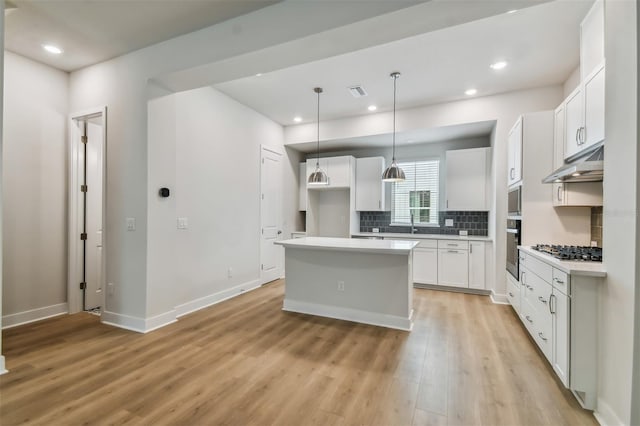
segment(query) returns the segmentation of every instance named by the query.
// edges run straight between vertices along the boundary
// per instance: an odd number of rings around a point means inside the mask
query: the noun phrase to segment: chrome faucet
[[[414,234],[415,230],[414,223],[414,211],[412,210],[410,210],[410,214],[411,228],[411,234]]]

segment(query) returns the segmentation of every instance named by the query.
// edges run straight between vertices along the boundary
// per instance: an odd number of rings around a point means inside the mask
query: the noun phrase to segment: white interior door
[[[261,271],[260,275],[262,284],[281,278],[283,274],[283,248],[273,243],[282,238],[282,203],[281,199],[282,189],[282,174],[281,169],[282,155],[266,147],[261,147],[261,198],[260,202],[261,232]]]
[[[103,257],[102,230],[103,216],[103,159],[104,151],[102,121],[101,117],[88,119],[87,126],[86,167],[86,183],[87,187],[86,198],[86,230],[87,236],[85,258],[86,283],[85,292],[85,310],[97,308],[103,306],[103,285],[102,281]]]

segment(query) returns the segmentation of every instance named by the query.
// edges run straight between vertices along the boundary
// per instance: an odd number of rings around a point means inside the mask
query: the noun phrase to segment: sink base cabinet
[[[446,286],[467,288],[469,287],[468,276],[469,265],[468,262],[468,251],[461,249],[438,249],[438,284]]]
[[[414,249],[413,256],[413,282],[421,284],[438,284],[438,252],[437,248],[420,248],[418,247]]]

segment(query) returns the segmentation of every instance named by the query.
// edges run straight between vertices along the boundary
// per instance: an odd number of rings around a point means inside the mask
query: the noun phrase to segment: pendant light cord
[[[394,81],[394,86],[393,107],[393,138],[392,159],[392,163],[395,163],[395,150],[396,128],[396,86],[398,75],[394,75],[393,77]]]
[[[320,129],[320,123],[319,119],[320,111],[320,97],[321,89],[319,90],[316,89],[317,97],[317,156],[316,169],[319,169],[319,149]]]

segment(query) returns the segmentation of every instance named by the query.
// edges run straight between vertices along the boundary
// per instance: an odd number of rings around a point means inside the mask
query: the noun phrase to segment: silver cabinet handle
[[[552,305],[555,305],[554,301],[556,298],[557,297],[553,294],[550,295],[549,310],[551,314],[555,314],[556,312],[556,310],[554,306],[552,309]]]
[[[448,253],[459,253],[459,251],[457,250],[447,250]]]
[[[522,271],[521,274],[521,280],[524,286],[525,285],[526,285],[525,277],[526,275],[525,271]]]
[[[530,322],[531,323],[533,323],[533,321],[529,316],[525,316],[526,320]]]
[[[581,145],[585,144],[586,140],[586,126],[585,128],[584,126],[580,128],[580,137]]]
[[[561,187],[563,186],[558,186],[557,191],[557,199],[558,201],[562,201],[561,192],[563,188]]]
[[[564,281],[557,278],[553,278],[554,282],[555,282],[559,284],[565,284],[565,282]]]
[[[539,296],[538,299],[540,301],[544,304],[547,304],[548,301],[546,300],[541,296]]]
[[[526,285],[529,290],[533,291],[534,289],[532,286]]]
[[[580,127],[576,129],[576,131],[575,140],[577,145],[580,145],[579,135],[580,129]]]
[[[515,168],[510,168],[510,179],[515,179]]]
[[[513,293],[509,292],[508,294],[512,297],[515,297]]]
[[[546,342],[548,339],[544,337],[543,333],[541,332],[538,333],[538,334],[541,339]]]

